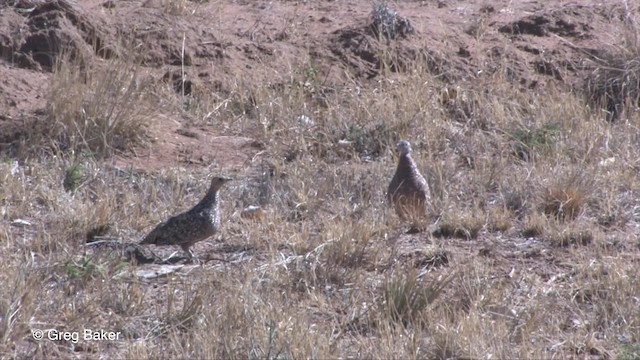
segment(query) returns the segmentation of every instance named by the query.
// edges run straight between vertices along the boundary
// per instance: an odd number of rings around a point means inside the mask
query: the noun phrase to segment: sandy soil
[[[308,57],[326,78],[322,80],[327,89],[348,82],[347,73],[375,86],[381,62],[370,27],[371,5],[365,1],[230,1],[184,2],[186,7],[174,9],[161,0],[133,1],[59,1],[50,2],[22,0],[7,2],[0,7],[0,97],[3,112],[0,116],[0,145],[10,149],[27,129],[46,121],[48,84],[54,59],[64,46],[73,48],[88,64],[117,56],[121,50],[118,38],[132,39],[145,69],[154,79],[171,81],[181,89],[183,71],[188,91],[211,92],[223,99],[240,75],[249,87],[271,86],[285,80],[295,58]],[[536,90],[551,82],[574,87],[584,77],[586,54],[596,54],[620,36],[618,32],[624,19],[624,9],[620,3],[607,4],[595,1],[567,2],[513,1],[410,1],[391,4],[399,13],[410,21],[416,32],[394,43],[396,71],[402,72],[404,64],[420,57],[426,57],[433,73],[452,83],[461,83],[482,73],[501,71],[518,87]],[[260,144],[252,144],[251,134],[245,134],[246,139],[233,139],[222,129],[217,128],[213,120],[202,122],[191,132],[180,131],[194,122],[181,115],[168,113],[153,124],[150,131],[154,144],[120,156],[116,161],[140,168],[156,168],[177,163],[187,166],[216,162],[224,165],[227,161],[239,166],[260,150]],[[198,21],[179,14],[191,12]],[[236,155],[228,156],[220,149],[229,149]]]

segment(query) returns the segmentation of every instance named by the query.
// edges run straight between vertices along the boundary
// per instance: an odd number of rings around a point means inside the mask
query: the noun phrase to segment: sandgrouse
[[[428,184],[418,169],[411,155],[412,150],[409,142],[405,140],[401,140],[396,145],[400,157],[396,171],[389,185],[387,192],[387,201],[394,206],[396,212],[402,221],[410,221],[413,225],[413,229],[420,229],[420,224],[425,218],[428,204],[430,200],[430,193]]]
[[[190,210],[171,217],[166,221],[161,223],[146,236],[139,244],[170,245],[179,245],[189,258],[193,257],[190,247],[197,242],[204,240],[217,232],[220,226],[219,199],[219,190],[223,185],[232,179],[218,176],[212,178],[209,189],[204,198]]]

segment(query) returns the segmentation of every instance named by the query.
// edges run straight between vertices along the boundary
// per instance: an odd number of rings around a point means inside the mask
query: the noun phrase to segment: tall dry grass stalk
[[[127,51],[124,56],[88,64],[76,62],[71,56],[63,55],[57,58],[51,77],[51,93],[48,103],[48,111],[51,123],[49,135],[55,146],[61,150],[89,151],[99,157],[104,157],[129,148],[145,139],[145,130],[158,112],[158,99],[152,94],[153,83],[150,77],[145,76],[145,72],[134,60],[133,51]]]

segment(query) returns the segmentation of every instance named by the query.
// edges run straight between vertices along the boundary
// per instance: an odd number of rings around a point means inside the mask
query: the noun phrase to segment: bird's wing
[[[192,229],[192,221],[190,221],[190,217],[185,213],[181,213],[172,217],[156,226],[142,241],[141,244],[151,244],[160,245],[179,244],[181,243],[185,233]]]

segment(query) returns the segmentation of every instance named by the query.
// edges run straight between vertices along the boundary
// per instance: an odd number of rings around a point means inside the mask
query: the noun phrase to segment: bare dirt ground
[[[233,92],[239,77],[247,88],[274,86],[287,82],[298,59],[306,59],[315,66],[326,90],[344,86],[353,76],[372,87],[380,80],[381,60],[369,30],[371,6],[360,1],[217,2],[159,1],[127,1],[84,1],[80,3],[25,1],[8,2],[2,10],[1,26],[2,74],[3,136],[5,144],[24,129],[24,120],[43,113],[47,103],[48,83],[55,54],[69,42],[88,60],[107,58],[119,50],[118,36],[127,36],[132,41],[146,71],[157,80],[168,80],[181,92],[183,70],[188,92],[210,92],[223,99]],[[536,90],[551,82],[572,86],[582,79],[587,54],[596,53],[621,37],[621,27],[625,14],[624,3],[604,4],[599,2],[555,3],[528,1],[517,4],[507,1],[488,4],[482,1],[467,1],[449,4],[435,1],[411,1],[392,5],[401,14],[409,15],[417,34],[396,44],[398,66],[425,55],[430,71],[450,83],[469,81],[482,73],[505,71],[515,87]],[[177,114],[164,114],[167,118],[152,124],[152,132],[159,142],[148,152],[163,155],[150,163],[189,162],[180,152],[220,153],[206,141],[207,134],[222,135],[213,118],[187,119]],[[194,122],[201,126],[202,137],[191,142],[170,134]],[[150,166],[148,162],[127,154],[122,160],[140,167]],[[216,161],[227,162],[226,156],[219,156]],[[231,147],[243,147],[239,141]]]
[[[112,0],[60,1],[17,0],[0,3],[0,251],[6,259],[0,270],[0,352],[8,357],[365,358],[636,358],[640,356],[640,255],[638,199],[639,117],[634,104],[614,116],[585,99],[585,81],[611,52],[633,37],[637,6],[621,1],[400,1],[387,3],[414,28],[391,39],[377,36],[372,27],[371,1]],[[223,192],[223,233],[193,248],[204,259],[201,265],[130,264],[120,255],[121,245],[134,243],[166,216],[190,207],[200,197],[210,174],[226,173],[238,179]],[[384,192],[395,168],[394,142],[404,137],[411,142],[434,195],[430,230],[410,235],[384,202]],[[84,328],[122,332],[118,341],[33,340],[34,329],[80,332]],[[262,205],[267,216],[254,222],[239,216],[247,205]],[[165,259],[174,249],[152,249]],[[86,244],[97,239],[115,247]]]

